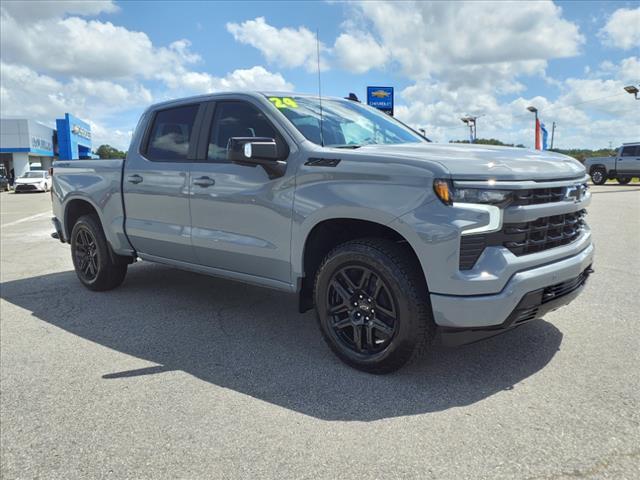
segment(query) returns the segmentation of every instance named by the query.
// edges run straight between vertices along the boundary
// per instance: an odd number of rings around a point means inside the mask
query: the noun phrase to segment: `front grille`
[[[566,192],[566,187],[556,187],[552,188],[544,188],[521,190],[514,191],[512,200],[509,205],[519,206],[557,202],[561,201],[564,199]]]
[[[543,251],[568,244],[576,240],[582,232],[584,224],[585,209],[566,214],[540,218],[534,221],[521,223],[506,223],[500,231],[487,234],[461,236],[459,266],[460,270],[468,270],[472,268],[486,247],[493,246],[502,246],[508,248],[515,256],[520,256]]]
[[[34,185],[30,184],[17,184],[15,188],[16,191],[23,191],[21,190],[28,191],[35,190],[38,188]]]
[[[503,225],[504,241],[501,243],[513,253],[518,256],[539,252],[571,243],[579,236],[584,225],[583,218],[586,212],[583,210],[566,214],[540,218],[531,222]]]

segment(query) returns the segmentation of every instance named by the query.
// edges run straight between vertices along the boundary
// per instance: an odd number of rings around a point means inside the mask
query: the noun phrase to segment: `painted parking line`
[[[53,216],[51,212],[44,212],[42,213],[37,214],[27,217],[11,222],[4,224],[1,225],[0,228],[3,228],[12,226],[25,222],[32,220],[33,220],[49,215]]]

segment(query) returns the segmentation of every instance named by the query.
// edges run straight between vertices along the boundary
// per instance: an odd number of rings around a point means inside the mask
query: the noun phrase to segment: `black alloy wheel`
[[[630,177],[625,177],[621,178],[617,178],[618,183],[621,185],[625,185],[629,183],[633,179]]]
[[[382,278],[370,268],[364,265],[355,264],[346,266],[338,271],[332,276],[326,298],[327,306],[327,311],[331,318],[332,331],[337,341],[341,342],[344,347],[359,354],[368,355],[380,352],[389,345],[397,331],[397,315],[396,300]]]
[[[110,290],[120,285],[123,281],[126,275],[128,264],[132,262],[133,258],[116,255],[111,249],[107,241],[98,216],[94,214],[82,215],[76,222],[71,233],[71,245],[72,259],[77,276],[83,285],[91,290],[98,291]]]
[[[83,226],[78,228],[75,234],[75,250],[74,252],[78,275],[86,282],[94,282],[98,275],[99,263],[98,250],[96,240],[91,231],[87,228]]]
[[[426,283],[418,262],[408,245],[386,239],[376,238],[367,238],[346,242],[336,247],[325,258],[316,275],[314,297],[319,327],[327,344],[340,359],[352,367],[371,373],[379,374],[392,372],[420,356],[434,338],[435,330]]]

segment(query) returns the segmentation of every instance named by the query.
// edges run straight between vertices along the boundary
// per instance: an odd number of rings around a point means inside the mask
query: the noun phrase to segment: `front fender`
[[[433,174],[423,169],[381,163],[364,161],[342,162],[337,168],[329,167],[301,166],[298,174],[293,209],[291,262],[293,278],[300,278],[303,274],[304,250],[306,241],[312,229],[323,221],[338,219],[352,219],[363,220],[387,226],[400,216],[435,197],[432,190]]]

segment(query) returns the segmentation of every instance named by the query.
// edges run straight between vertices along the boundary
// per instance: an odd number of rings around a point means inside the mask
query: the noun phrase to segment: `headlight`
[[[454,203],[464,203],[487,204],[498,205],[507,202],[510,198],[512,192],[508,190],[470,188],[454,188],[448,180],[436,179],[434,182],[434,191],[440,200],[447,205],[451,205]]]

